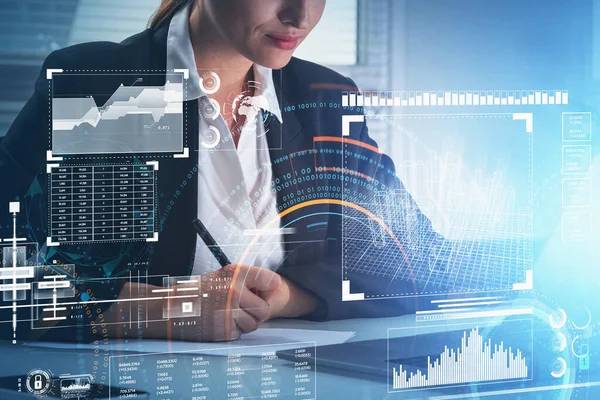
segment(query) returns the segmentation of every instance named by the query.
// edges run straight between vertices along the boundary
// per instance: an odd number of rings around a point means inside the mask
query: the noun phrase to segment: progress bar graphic
[[[447,106],[480,106],[525,105],[569,105],[569,92],[565,90],[461,90],[459,91],[347,91],[342,92],[342,107],[424,107]]]

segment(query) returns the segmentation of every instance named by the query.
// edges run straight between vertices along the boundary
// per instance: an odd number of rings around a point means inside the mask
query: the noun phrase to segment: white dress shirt
[[[198,153],[198,216],[232,262],[275,269],[283,259],[283,244],[276,204],[276,192],[271,186],[272,172],[270,155],[261,112],[253,119],[247,118],[236,149],[231,133],[221,114],[215,120],[206,120],[200,112],[200,136],[209,129],[217,129],[220,139],[216,145],[199,146],[199,153],[190,152],[194,158]],[[179,11],[172,19],[167,37],[167,70],[188,69],[190,74],[184,95],[184,101],[199,99],[199,103],[208,101],[209,96],[201,89],[201,79],[196,67],[189,31],[189,18],[190,6]],[[280,106],[275,94],[271,69],[254,64],[254,78],[261,88],[260,108],[272,114],[282,122]],[[198,237],[196,247],[193,275],[200,275],[219,269],[219,265],[205,244]],[[253,246],[248,247],[255,235],[262,230],[263,234],[259,235]],[[176,179],[176,177],[164,177],[164,179]]]

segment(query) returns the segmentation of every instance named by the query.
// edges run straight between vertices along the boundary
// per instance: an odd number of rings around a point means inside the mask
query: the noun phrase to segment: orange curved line
[[[333,171],[335,172],[340,171],[347,174],[359,176],[363,178],[371,181],[375,180],[374,178],[356,171],[344,168],[330,167],[319,167],[319,170],[329,171]]]
[[[340,137],[324,136],[318,136],[313,138],[313,142],[332,142],[347,143],[359,146],[365,148],[374,152],[378,154],[382,154],[379,148],[375,146],[367,144],[358,140],[347,138]]]
[[[377,222],[392,238],[396,243],[407,263],[410,273],[411,279],[413,276],[412,267],[408,257],[401,243],[397,238],[394,233],[385,223],[385,222],[370,211],[356,204],[342,200],[332,199],[320,199],[316,200],[311,200],[293,206],[279,213],[278,218],[279,220],[291,213],[300,209],[316,205],[331,204],[350,207],[368,216]],[[230,332],[230,316],[231,302],[233,294],[233,290],[229,289],[226,304],[226,318],[225,322],[226,326],[226,332]],[[259,231],[253,238],[244,251],[240,259],[243,260],[247,257],[250,248],[257,242],[260,232]],[[235,269],[232,278],[232,282],[236,281],[241,264],[238,264]],[[276,221],[275,218],[264,225],[265,227]]]

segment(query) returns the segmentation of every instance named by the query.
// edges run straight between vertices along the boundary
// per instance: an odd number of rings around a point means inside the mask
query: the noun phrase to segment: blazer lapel
[[[178,158],[168,157],[159,159],[158,186],[158,210],[157,217],[159,224],[159,240],[154,249],[150,269],[153,274],[167,274],[171,276],[182,276],[189,275],[192,271],[197,236],[192,225],[192,221],[197,215],[198,182],[197,177],[197,148],[199,123],[198,106],[198,100],[184,102],[184,147],[188,148],[189,158]],[[149,51],[148,70],[157,72],[152,77],[152,85],[164,85],[166,81],[167,49],[167,40],[170,21],[166,21],[158,29],[153,32],[151,50]]]
[[[267,140],[269,144],[274,183],[277,189],[277,207],[280,212],[289,207],[283,199],[297,198],[301,196],[296,189],[310,187],[317,191],[317,183],[304,181],[300,184],[290,184],[288,188],[283,188],[284,185],[277,185],[277,178],[281,182],[289,181],[303,175],[297,172],[308,168],[316,174],[316,168],[321,162],[319,155],[312,156],[308,154],[294,157],[295,153],[314,149],[313,136],[304,131],[302,122],[295,111],[285,111],[291,110],[293,105],[298,103],[294,98],[294,93],[285,92],[286,85],[283,78],[283,70],[273,71],[274,85],[283,115],[283,125],[276,117],[272,116],[268,124]],[[317,253],[313,252],[295,251],[306,244],[325,239],[327,230],[309,231],[306,226],[317,221],[328,220],[329,205],[325,204],[317,207],[311,207],[288,214],[281,218],[280,226],[296,228],[296,233],[285,237],[286,262],[297,263],[302,254],[312,254],[314,257]],[[313,212],[319,217],[297,219],[302,216],[307,216]],[[318,182],[324,186],[325,182]],[[305,189],[304,194],[309,194]]]

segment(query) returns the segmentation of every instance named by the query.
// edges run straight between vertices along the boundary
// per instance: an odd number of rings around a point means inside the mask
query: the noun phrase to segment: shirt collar
[[[177,12],[173,17],[170,23],[167,39],[167,70],[171,71],[175,69],[185,69],[189,70],[189,78],[186,90],[184,94],[184,101],[194,100],[206,95],[200,87],[200,77],[197,70],[195,61],[193,48],[189,34],[189,18],[190,6],[188,5]],[[254,79],[259,82],[262,90],[262,95],[266,97],[267,101],[262,108],[266,111],[276,116],[281,124],[283,121],[279,102],[275,92],[275,88],[272,69],[254,63]]]

